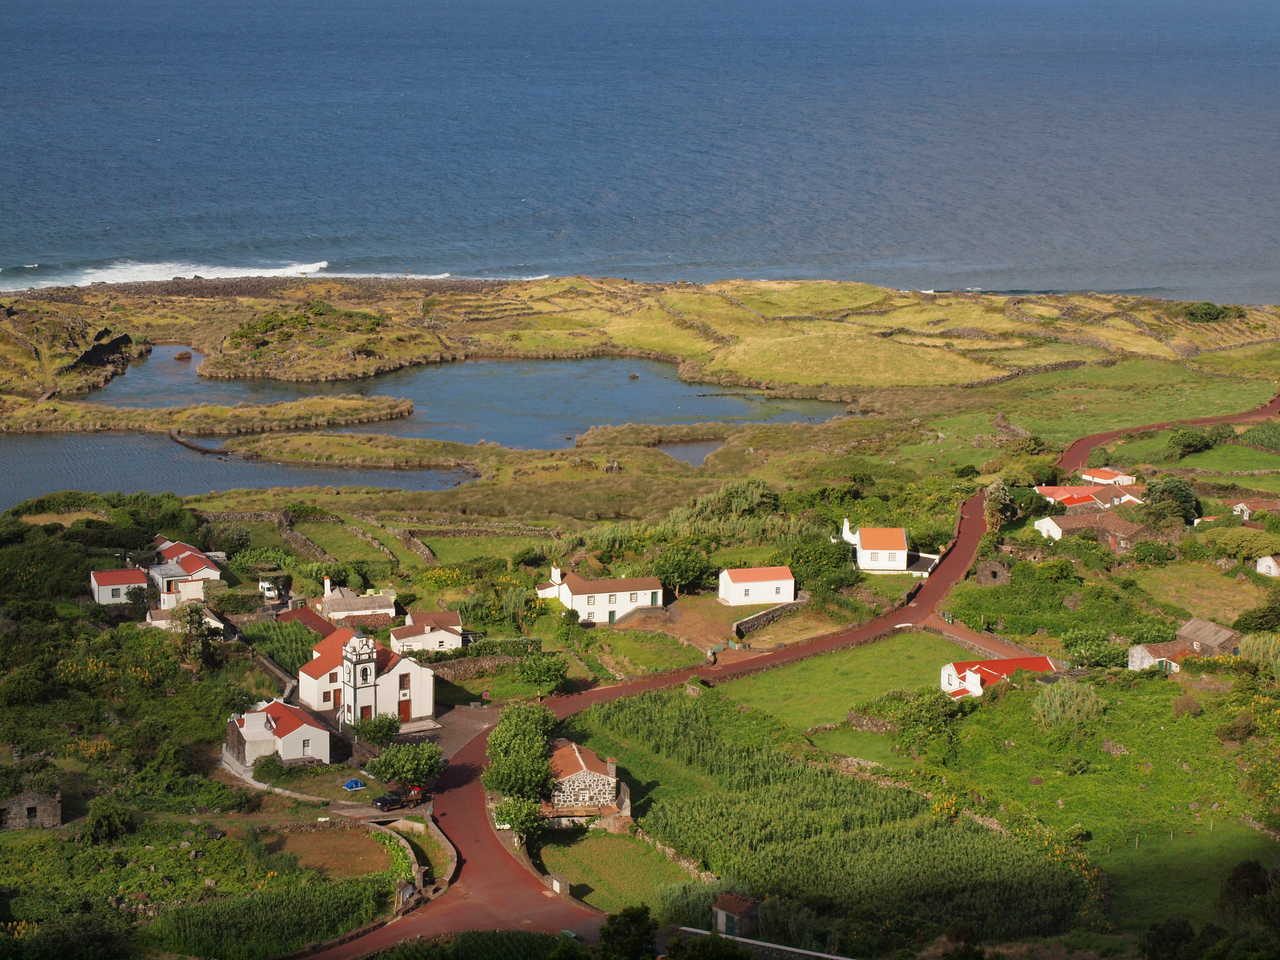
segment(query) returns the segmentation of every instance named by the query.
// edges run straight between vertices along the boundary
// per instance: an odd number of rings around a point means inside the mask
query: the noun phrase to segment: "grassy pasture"
[[[372,546],[347,530],[341,523],[321,522],[302,522],[295,524],[294,529],[310,539],[333,556],[348,561],[386,561],[386,557]]]
[[[968,651],[930,633],[902,633],[862,646],[824,655],[726,683],[719,688],[730,699],[769,713],[794,730],[803,730],[816,725],[841,720],[853,706],[891,690],[937,685],[940,668],[946,662],[973,658]]]
[[[647,905],[656,910],[658,904],[658,892],[662,887],[687,882],[688,875],[656,850],[642,841],[629,836],[610,834],[598,830],[560,831],[546,834],[532,855],[550,872],[566,877],[570,883],[570,894],[602,911],[615,912],[632,905]]]
[[[1266,591],[1249,580],[1240,581],[1225,574],[1210,563],[1183,561],[1164,566],[1140,569],[1134,575],[1140,586],[1159,601],[1185,609],[1193,615],[1229,625],[1242,611],[1260,605],[1265,599]]]
[[[623,667],[628,676],[660,672],[701,664],[705,658],[701,651],[672,637],[659,633],[622,630],[600,631],[597,635],[600,651],[618,666]]]

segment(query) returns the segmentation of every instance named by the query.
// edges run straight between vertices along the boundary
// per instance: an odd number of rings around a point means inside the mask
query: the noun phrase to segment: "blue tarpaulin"
[[[365,789],[367,785],[362,781],[354,778],[347,781],[343,786],[344,789],[348,791],[355,791]]]

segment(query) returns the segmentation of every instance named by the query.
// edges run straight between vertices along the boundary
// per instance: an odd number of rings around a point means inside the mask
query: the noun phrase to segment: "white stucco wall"
[[[794,598],[795,583],[794,579],[761,581],[742,583],[735,582],[729,576],[727,571],[720,571],[718,596],[720,600],[730,605],[777,604],[793,602]]]

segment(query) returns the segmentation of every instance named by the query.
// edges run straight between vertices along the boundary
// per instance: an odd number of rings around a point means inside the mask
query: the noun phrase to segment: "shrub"
[[[428,786],[443,771],[447,763],[439,746],[431,741],[409,744],[391,744],[367,764],[368,772],[382,781],[403,783],[412,786]]]
[[[352,726],[353,731],[358,739],[384,749],[394,743],[400,732],[401,724],[399,717],[393,714],[381,714],[356,721]]]
[[[113,795],[107,794],[95,798],[89,802],[87,815],[81,835],[82,839],[91,844],[112,843],[133,832],[137,827],[137,818],[134,812]]]
[[[1215,734],[1220,741],[1241,743],[1247,740],[1256,733],[1257,729],[1255,718],[1252,713],[1243,710],[1232,720],[1219,726],[1215,730]]]
[[[517,677],[523,682],[535,685],[542,694],[549,693],[558,689],[563,685],[567,677],[568,665],[566,660],[562,655],[547,653],[538,653],[523,658],[516,666]]]
[[[1063,649],[1071,661],[1079,666],[1112,667],[1124,666],[1127,662],[1127,648],[1122,645],[1111,643],[1105,631],[1087,628],[1077,628],[1064,633],[1061,639]]]
[[[1246,315],[1244,308],[1238,305],[1220,305],[1210,301],[1202,301],[1185,304],[1181,308],[1181,312],[1189,321],[1197,323],[1208,323],[1217,322],[1228,319],[1243,319]]]
[[[541,806],[538,800],[517,796],[503,798],[494,808],[494,823],[507,825],[524,842],[528,842],[539,834],[547,825],[541,813]]]
[[[254,779],[260,782],[274,785],[289,780],[291,771],[283,762],[278,752],[257,758],[254,762],[252,768]]]
[[[1189,716],[1199,716],[1203,713],[1203,709],[1200,703],[1189,691],[1174,699],[1172,706],[1174,717]]]
[[[1066,739],[1078,738],[1088,733],[1104,711],[1105,705],[1092,686],[1064,680],[1055,683],[1044,685],[1040,690],[1033,705],[1032,714],[1034,720],[1040,728]]]
[[[1144,565],[1161,566],[1175,559],[1176,553],[1170,545],[1157,541],[1143,541],[1134,546],[1131,555],[1134,561]]]

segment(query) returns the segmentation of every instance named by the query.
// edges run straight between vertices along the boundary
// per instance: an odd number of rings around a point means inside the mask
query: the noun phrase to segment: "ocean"
[[[59,283],[258,273],[403,274],[513,277],[576,273],[668,280],[735,277],[859,279],[898,287],[1121,291],[1232,302],[1280,302],[1280,4],[1267,0],[455,0],[216,0],[4,0],[0,5],[0,290]]]

